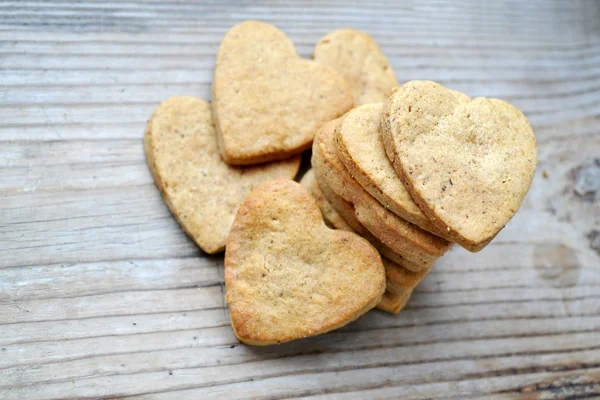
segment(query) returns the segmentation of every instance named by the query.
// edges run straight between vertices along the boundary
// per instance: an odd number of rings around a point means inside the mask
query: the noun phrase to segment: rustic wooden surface
[[[600,396],[600,192],[600,122],[600,3],[592,1],[477,1],[393,2],[386,5],[335,0],[326,4],[304,0],[291,4],[249,1],[244,3],[144,1],[0,1],[0,399],[114,398],[179,399],[308,397],[346,399],[371,398],[579,398]],[[397,316],[375,311],[341,330],[321,337],[269,348],[251,348],[239,344],[232,335],[224,302],[222,256],[205,257],[182,232],[163,204],[144,162],[142,135],[145,122],[160,101],[173,94],[195,95],[209,100],[212,69],[219,40],[231,25],[246,18],[271,21],[288,33],[303,56],[309,57],[317,38],[336,27],[354,27],[372,34],[390,58],[400,80],[433,79],[470,95],[499,96],[519,106],[532,121],[539,145],[539,166],[532,189],[519,213],[489,247],[475,255],[456,249],[442,259],[416,292],[407,309]]]

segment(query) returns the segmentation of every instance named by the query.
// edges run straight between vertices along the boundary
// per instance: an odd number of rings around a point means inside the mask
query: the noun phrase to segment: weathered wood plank
[[[82,264],[63,264],[7,269],[2,271],[3,280],[0,284],[0,302],[15,300],[65,298],[96,295],[117,292],[169,289],[210,286],[222,283],[222,259],[217,256],[212,258],[194,257],[175,259],[164,258],[151,260],[146,259]]]
[[[328,348],[301,349],[295,348],[285,349],[281,348],[276,352],[253,352],[228,345],[236,342],[232,334],[225,333],[224,328],[175,333],[156,334],[152,340],[145,335],[138,335],[118,344],[127,347],[129,351],[122,354],[111,354],[93,359],[106,367],[100,375],[129,375],[152,372],[152,366],[161,360],[165,368],[172,371],[193,368],[202,368],[225,367],[242,363],[267,364],[271,361],[281,363],[292,356],[308,358],[317,351],[320,359],[325,359],[331,357],[341,359],[344,351],[349,348],[346,338],[340,338],[345,345]],[[509,340],[501,339],[471,340],[473,347],[464,341],[451,341],[456,348],[448,353],[443,341],[433,345],[424,340],[417,342],[399,341],[378,345],[370,344],[375,335],[362,335],[368,342],[360,349],[354,349],[369,359],[382,364],[391,362],[400,365],[420,364],[449,361],[460,357],[460,350],[465,352],[460,359],[488,358],[498,355],[502,357],[508,355],[514,356],[525,353],[533,356],[537,354],[549,354],[548,344],[556,345],[555,352],[565,354],[557,358],[579,359],[581,364],[590,364],[599,353],[598,349],[587,349],[586,362],[580,359],[585,348],[590,342],[585,339],[590,334],[574,334],[570,336],[572,341],[558,340],[559,335],[546,335],[543,340],[535,336],[515,340],[515,348],[510,348]],[[64,369],[66,379],[90,377],[90,371],[85,370],[90,366],[89,357],[59,363],[47,362],[37,366],[35,375],[25,382],[19,380],[21,367],[11,367],[3,371],[3,384],[0,388],[18,387],[37,383],[57,380],[55,373],[57,367]],[[164,347],[168,339],[170,349],[154,349],[139,352],[140,346],[153,344]],[[206,348],[207,340],[221,340],[221,342],[215,343],[213,348]],[[384,352],[393,353],[387,357],[378,357]],[[220,383],[227,383],[228,377],[223,376]],[[319,361],[315,360],[313,369],[319,366]],[[538,344],[546,341],[546,345]],[[525,364],[518,368],[526,368]],[[255,371],[254,376],[260,374]]]
[[[516,302],[500,304],[486,304],[467,306],[437,307],[433,309],[408,309],[404,326],[396,327],[389,317],[376,315],[368,319],[375,323],[379,319],[386,319],[388,327],[384,325],[375,331],[358,324],[341,331],[338,335],[356,345],[356,339],[363,337],[363,343],[369,343],[368,337],[379,337],[377,344],[382,345],[395,336],[389,334],[395,332],[405,339],[403,332],[412,331],[427,345],[437,344],[446,348],[445,341],[468,340],[460,336],[447,340],[448,333],[441,335],[435,335],[435,340],[426,340],[431,337],[432,326],[441,325],[452,329],[460,322],[479,322],[485,328],[485,333],[469,334],[463,329],[461,334],[473,341],[479,336],[486,340],[492,340],[496,336],[503,337],[499,333],[489,334],[489,327],[498,326],[496,319],[523,320],[534,324],[537,319],[547,320],[552,315],[552,308],[564,310],[555,316],[563,321],[570,319],[576,322],[574,326],[563,327],[557,337],[563,337],[571,335],[589,334],[589,341],[597,345],[597,335],[593,330],[597,328],[597,319],[600,309],[593,303],[599,303],[596,297],[583,300],[551,302],[546,301],[528,302]],[[0,368],[5,368],[34,363],[46,363],[87,358],[120,353],[127,354],[182,348],[181,342],[175,342],[174,338],[185,337],[186,348],[190,343],[205,346],[214,346],[219,343],[237,343],[228,325],[222,326],[202,328],[202,335],[194,342],[189,334],[182,335],[180,331],[169,331],[146,333],[131,335],[117,335],[112,337],[100,336],[62,341],[59,351],[54,341],[45,341],[7,345],[3,345],[3,358],[0,362]],[[183,313],[191,309],[192,304],[181,304],[177,310],[169,297],[166,305],[156,311],[176,313]],[[208,302],[200,294],[194,298],[181,291],[177,295],[190,301],[196,301],[201,306]],[[130,298],[149,302],[150,296],[142,297],[125,294],[124,306],[130,307],[133,302]],[[110,315],[128,315],[126,310],[112,308],[106,307]],[[137,326],[136,315],[143,314],[145,310],[132,308],[139,314],[131,314],[131,326]],[[502,339],[509,342],[517,339],[520,335],[514,334]],[[98,297],[92,300],[105,301],[109,296]],[[329,347],[321,347],[320,352],[329,351]],[[581,325],[574,317],[583,317]],[[222,296],[216,296],[220,303],[222,306]],[[484,309],[490,308],[490,314],[485,314]],[[517,311],[507,310],[511,308],[521,308]],[[217,306],[216,302],[207,304]],[[385,327],[388,331],[380,332]],[[448,316],[450,312],[457,315]],[[76,319],[81,315],[77,315],[72,318]],[[490,320],[489,324],[481,323]],[[221,290],[213,289],[213,293]],[[211,342],[203,343],[206,339]],[[539,341],[545,343],[546,339]]]
[[[38,399],[118,397],[147,398],[409,398],[554,398],[600,396],[600,250],[594,249],[589,236],[600,229],[600,203],[575,193],[580,173],[600,157],[600,12],[597,3],[549,1],[479,3],[471,0],[375,4],[346,1],[252,2],[130,0],[121,2],[89,1],[0,1],[0,398]],[[162,202],[145,165],[141,136],[147,119],[158,103],[172,94],[195,95],[209,100],[214,58],[223,34],[233,23],[250,18],[269,20],[287,32],[302,56],[310,58],[315,40],[332,29],[349,26],[369,31],[387,53],[400,81],[431,78],[473,96],[501,97],[515,104],[528,115],[538,138],[539,164],[533,186],[521,210],[487,249],[475,255],[456,248],[443,257],[416,291],[407,308],[398,317],[374,311],[339,331],[305,341],[263,349],[236,345],[224,305],[222,255],[206,257],[187,239]]]
[[[410,9],[401,10],[398,15],[380,8],[375,8],[377,18],[370,18],[363,7],[359,8],[356,15],[345,14],[337,9],[336,22],[343,25],[351,24],[360,29],[375,29],[381,32],[389,31],[398,32],[429,28],[432,34],[460,35],[467,33],[484,33],[488,35],[503,35],[507,37],[527,36],[546,39],[557,36],[554,29],[559,24],[568,28],[570,23],[582,23],[592,16],[578,15],[562,21],[553,14],[545,20],[533,15],[521,14],[519,18],[514,18],[515,14],[505,14],[498,21],[491,18],[472,18],[478,13],[465,13],[466,9],[440,14],[436,13],[425,19]],[[227,23],[238,18],[227,9],[197,7],[192,11],[186,10],[178,15],[171,16],[164,10],[156,11],[152,13],[134,12],[118,12],[104,13],[100,10],[92,11],[79,10],[74,12],[30,12],[19,10],[3,14],[0,25],[20,29],[42,25],[49,26],[65,26],[71,29],[88,29],[103,26],[120,26],[128,31],[137,31],[148,28],[151,23],[153,31],[201,31],[205,29],[223,31],[227,29]],[[242,19],[257,19],[262,18],[277,25],[287,25],[292,29],[307,29],[330,23],[331,17],[326,13],[319,13],[317,8],[308,14],[285,10],[278,14],[271,12],[266,19],[263,11],[247,7],[244,11]],[[400,21],[400,26],[394,27]],[[345,7],[348,11],[353,8]]]
[[[161,312],[172,312],[192,310],[198,310],[224,307],[224,301],[221,284],[209,282],[208,286],[179,289],[172,289],[129,291],[79,297],[65,299],[35,300],[23,301],[16,303],[3,303],[0,309],[0,320],[5,324],[13,324],[18,322],[62,320],[66,320],[104,316],[139,315]],[[581,301],[575,301],[578,306]]]
[[[212,56],[217,49],[220,37],[197,37],[190,35],[180,35],[173,37],[149,33],[144,35],[126,34],[117,35],[107,32],[76,38],[55,31],[34,41],[26,31],[22,35],[14,34],[0,33],[0,54],[9,54],[20,53],[52,55],[59,51],[63,54],[97,54],[124,55],[132,54],[141,55],[185,56],[191,54],[202,56]],[[448,38],[432,41],[426,37],[415,38],[409,42],[400,42],[393,38],[383,35],[377,40],[382,49],[392,51],[395,57],[403,57],[412,62],[415,56],[424,57],[422,61],[434,61],[447,64],[451,61],[464,65],[465,57],[471,58],[476,62],[491,63],[490,56],[502,55],[511,57],[500,61],[504,64],[526,66],[522,61],[527,60],[535,64],[555,67],[574,67],[580,63],[589,64],[597,60],[599,50],[597,42],[590,41],[588,46],[566,46],[556,43],[549,47],[537,46],[526,48],[528,52],[523,52],[524,43],[507,43],[507,47],[497,42],[460,45],[459,40]],[[314,39],[303,36],[293,41],[300,54],[310,54],[315,44]],[[447,51],[452,50],[450,57],[444,57],[440,52],[441,47]]]
[[[175,331],[190,331],[216,327],[228,324],[228,317],[223,309],[216,308],[193,311],[156,312],[143,315],[135,315],[96,317],[71,320],[64,320],[59,323],[54,321],[21,323],[13,326],[1,326],[0,331],[0,344],[7,348],[12,345],[23,343],[42,342],[59,342],[68,340],[101,337],[105,337],[107,341],[116,336]],[[580,326],[580,330],[593,329],[589,327],[596,326],[595,317],[585,317]],[[18,336],[14,335],[16,331],[20,332]],[[587,318],[591,318],[588,322]]]
[[[510,376],[490,377],[475,379],[467,379],[408,385],[400,377],[385,373],[381,368],[368,371],[381,378],[381,383],[369,383],[365,377],[359,378],[357,371],[329,374],[325,377],[315,374],[304,376],[309,384],[296,383],[287,378],[267,380],[268,388],[263,381],[254,381],[200,389],[188,389],[165,391],[147,395],[135,396],[126,396],[126,398],[157,399],[169,399],[192,398],[201,394],[203,398],[214,399],[227,395],[244,397],[244,393],[237,391],[242,387],[250,387],[253,391],[246,394],[257,399],[268,399],[270,394],[285,396],[287,392],[294,398],[356,399],[373,398],[403,398],[410,399],[455,398],[460,399],[471,398],[470,393],[490,393],[480,397],[487,399],[535,398],[539,396],[549,399],[562,399],[566,393],[574,395],[596,393],[594,387],[598,379],[598,370],[584,370],[560,373],[536,372]],[[571,381],[589,382],[578,385],[570,385],[563,389],[561,383]],[[353,383],[349,386],[343,386],[343,379]],[[421,376],[429,374],[424,370]],[[279,387],[286,386],[286,392]],[[397,374],[404,372],[394,369]],[[494,397],[493,393],[502,393]],[[556,387],[562,388],[557,393]],[[466,363],[462,363],[458,367],[462,367]],[[317,382],[312,383],[315,378]]]
[[[57,191],[41,192],[33,196],[27,192],[4,196],[0,206],[0,218],[2,222],[2,235],[0,239],[0,268],[8,266],[20,266],[108,260],[137,259],[164,257],[182,257],[198,255],[202,252],[185,236],[170,214],[153,184],[149,182],[143,186],[129,187],[125,191],[109,188],[79,191]],[[27,199],[27,205],[23,206],[23,199]]]
[[[445,348],[445,354],[454,353],[460,358],[456,361],[439,361],[402,366],[405,362],[395,351],[381,350],[362,355],[364,361],[359,369],[356,365],[357,361],[328,354],[312,356],[299,356],[289,359],[259,361],[251,364],[253,369],[231,369],[226,365],[207,368],[189,368],[176,371],[143,372],[132,376],[115,375],[30,386],[26,388],[0,389],[0,394],[11,400],[28,393],[34,394],[39,399],[57,399],[76,395],[90,397],[97,396],[102,391],[97,388],[111,387],[116,396],[196,388],[206,388],[208,394],[217,392],[222,396],[226,393],[233,397],[255,398],[268,393],[275,396],[316,394],[331,391],[345,391],[366,389],[377,385],[372,381],[373,377],[388,385],[402,385],[449,381],[456,382],[474,375],[483,375],[484,379],[475,379],[480,385],[489,386],[494,379],[485,375],[496,372],[498,368],[512,370],[520,367],[541,368],[543,376],[513,375],[499,389],[506,389],[507,383],[512,383],[512,389],[534,383],[533,378],[551,378],[551,374],[547,373],[547,365],[555,365],[565,368],[560,364],[572,365],[573,359],[556,354],[548,360],[533,353],[522,357],[507,356],[497,357],[492,364],[479,359],[463,359],[459,352],[462,348],[450,346],[455,351]],[[481,392],[475,387],[468,387],[461,390],[439,393],[435,397],[464,393]],[[599,369],[591,369],[580,373],[598,381]],[[294,378],[299,369],[304,379]],[[262,378],[260,384],[253,384],[255,377]],[[597,360],[597,354],[592,353],[591,360]],[[582,360],[590,362],[581,355],[577,354]],[[485,349],[491,348],[484,344]]]

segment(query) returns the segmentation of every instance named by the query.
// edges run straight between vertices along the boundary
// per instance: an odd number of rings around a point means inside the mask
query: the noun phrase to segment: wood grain
[[[365,4],[339,0],[319,2],[122,1],[0,1],[0,399],[141,398],[145,399],[298,398],[345,399],[384,398],[453,398],[486,399],[591,398],[600,396],[600,253],[589,240],[600,228],[600,202],[574,192],[583,172],[595,169],[600,155],[600,4],[593,1],[480,2],[465,0]],[[345,328],[323,336],[259,350],[238,344],[230,328],[224,300],[222,255],[207,257],[188,240],[166,209],[145,165],[142,143],[144,123],[161,100],[172,95],[195,95],[209,100],[214,58],[221,38],[230,26],[247,18],[272,21],[290,35],[302,56],[310,57],[316,39],[334,28],[353,27],[370,33],[387,53],[400,81],[431,78],[473,96],[501,97],[519,106],[532,122],[539,146],[539,165],[532,188],[521,210],[487,249],[475,255],[456,248],[443,257],[417,290],[407,308],[397,317],[374,311]]]

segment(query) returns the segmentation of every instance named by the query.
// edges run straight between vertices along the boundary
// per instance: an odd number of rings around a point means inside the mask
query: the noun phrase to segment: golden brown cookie
[[[357,221],[353,215],[353,209],[351,205],[347,203],[351,210],[349,215],[354,219],[356,225],[360,226],[360,231],[366,234],[365,239],[369,240],[374,247],[379,250],[382,255],[382,259],[385,270],[386,280],[386,292],[392,292],[387,295],[387,300],[381,300],[376,307],[387,311],[391,310],[390,305],[390,299],[412,291],[430,271],[431,267],[422,270],[418,272],[413,272],[392,261],[384,256],[384,253],[393,253],[388,247],[387,251],[380,250],[387,247],[379,241]],[[354,232],[354,231],[329,202],[321,190],[314,176],[314,172],[311,168],[300,181],[312,194],[320,208],[326,223],[334,228]],[[397,256],[401,262],[406,263],[400,256]],[[343,199],[339,198],[340,202],[345,202]]]
[[[312,164],[318,182],[323,182],[338,195],[353,204],[356,217],[363,226],[382,242],[399,254],[416,265],[418,270],[429,267],[438,258],[448,250],[450,244],[444,240],[411,224],[385,209],[382,205],[364,190],[352,177],[339,158],[335,143],[335,130],[340,128],[342,119],[338,119],[324,125],[317,135],[313,144]]]
[[[410,263],[401,256],[396,254],[372,235],[369,231],[365,229],[355,217],[353,206],[338,196],[329,189],[325,189],[333,200],[342,211],[343,214],[348,216],[348,222],[340,215],[324,193],[314,177],[314,172],[311,168],[300,181],[306,187],[307,187],[317,202],[326,222],[335,229],[340,229],[355,232],[369,241],[381,253],[387,280],[387,290],[399,294],[416,287],[429,272],[431,267],[426,268],[416,272],[412,271],[402,266]],[[393,261],[385,255],[391,255],[391,258],[397,260],[397,262]],[[418,266],[412,266],[413,269],[418,268]],[[357,228],[352,229],[351,225]]]
[[[333,67],[341,73],[352,89],[355,105],[383,102],[390,90],[398,85],[394,72],[388,60],[376,42],[368,34],[352,29],[340,29],[329,33],[320,39],[315,48],[313,57],[315,61]]]
[[[353,232],[355,232],[348,223],[344,219],[333,207],[327,199],[316,181],[313,170],[311,169],[305,173],[300,182],[314,197],[320,209],[326,223],[333,228]]]
[[[412,294],[412,290],[410,290],[400,294],[394,293],[386,290],[380,302],[377,306],[378,309],[391,313],[397,313],[401,311],[406,305],[410,299]]]
[[[431,267],[426,268],[416,272],[411,271],[392,261],[383,256],[382,258],[385,269],[387,282],[387,290],[393,293],[400,294],[413,289],[427,276],[431,269]]]
[[[395,90],[384,104],[382,116],[382,135],[387,154],[412,197],[422,210],[439,229],[445,229],[453,240],[472,252],[481,250],[501,230],[517,211],[532,182],[537,160],[537,152],[534,134],[525,116],[515,107],[499,99],[477,98],[467,102],[459,100],[454,93],[441,85],[428,81],[412,81]]]
[[[385,273],[379,253],[367,241],[354,233],[331,229],[326,226],[315,200],[303,186],[290,180],[267,181],[255,188],[241,205],[232,227],[225,254],[225,269],[226,299],[230,309],[231,322],[237,337],[245,343],[255,345],[268,345],[316,335],[338,328],[356,319],[379,303],[385,289]]]
[[[158,106],[146,126],[144,141],[146,157],[150,170],[166,204],[185,231],[205,252],[212,254],[223,250],[234,218],[239,205],[255,186],[265,180],[277,178],[293,178],[297,172],[300,164],[300,158],[296,157],[286,161],[276,162],[253,167],[232,167],[224,163],[219,156],[210,106],[207,102],[193,97],[171,97]]]
[[[376,307],[386,311],[390,310],[390,299],[411,292],[422,280],[430,271],[431,267],[423,269],[418,272],[413,272],[390,260],[383,254],[390,254],[404,264],[410,263],[394,253],[376,238],[358,222],[353,214],[353,206],[342,199],[338,197],[339,201],[346,204],[350,209],[350,218],[359,229],[355,231],[369,241],[381,253],[386,277],[386,291],[390,292],[387,296],[387,300],[381,300]],[[302,179],[301,182],[311,192],[323,214],[326,223],[334,228],[348,231],[355,232],[334,208],[323,193],[319,185],[316,181],[313,170],[309,170]]]
[[[335,137],[339,156],[348,170],[367,192],[389,210],[404,219],[438,236],[445,237],[445,231],[435,227],[414,201],[404,186],[402,179],[398,176],[386,154],[381,137],[381,103],[374,103],[365,105],[355,108],[346,114],[340,128],[336,132]]]
[[[381,254],[383,258],[387,258],[395,264],[399,265],[411,271],[428,271],[432,263],[424,269],[421,265],[410,261],[387,246],[378,239],[367,229],[357,219],[353,205],[339,196],[329,188],[325,182],[321,183],[314,182],[322,192],[325,199],[330,205],[352,230],[369,241]]]
[[[231,28],[223,38],[218,52],[213,81],[213,108],[222,158],[229,164],[246,165],[287,158],[291,155],[299,153],[310,146],[317,129],[324,123],[341,115],[352,107],[352,94],[342,76],[332,68],[312,61],[302,59],[297,55],[294,45],[285,34],[272,25],[257,21],[245,21]]]

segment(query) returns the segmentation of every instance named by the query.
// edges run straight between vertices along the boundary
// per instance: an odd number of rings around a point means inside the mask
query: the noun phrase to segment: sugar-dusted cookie
[[[219,156],[210,106],[207,102],[193,97],[172,97],[162,103],[155,111],[146,126],[144,141],[146,158],[155,182],[161,193],[166,204],[189,236],[207,253],[215,253],[223,250],[234,218],[239,205],[256,185],[265,180],[277,178],[293,178],[297,172],[300,164],[300,157],[295,157],[286,161],[264,164],[254,167],[232,167],[224,163]]]
[[[263,183],[253,190],[241,205],[232,227],[225,254],[225,269],[226,299],[229,305],[232,325],[237,337],[245,343],[255,345],[268,345],[316,335],[338,328],[356,319],[379,303],[385,289],[385,272],[379,253],[367,241],[354,233],[331,229],[326,226],[315,200],[303,186],[290,180],[274,180]]]
[[[374,103],[365,105],[355,108],[345,115],[340,129],[336,130],[336,143],[339,156],[348,170],[365,190],[389,210],[404,219],[438,236],[446,236],[444,231],[435,227],[414,201],[404,186],[402,179],[398,176],[386,154],[381,137],[381,103]]]
[[[335,143],[335,130],[340,128],[343,119],[339,119],[330,122],[322,127],[316,137],[313,146],[312,163],[318,182],[323,182],[336,193],[354,206],[355,214],[360,223],[382,242],[416,266],[415,270],[419,270],[430,266],[438,258],[448,250],[450,243],[408,222],[387,210],[355,181],[343,164],[338,155]]]
[[[222,40],[217,56],[212,90],[213,96],[213,108],[222,158],[229,164],[245,165],[286,158],[309,147],[317,130],[322,124],[343,114],[352,107],[352,94],[343,77],[332,68],[309,60],[302,59],[297,55],[294,45],[285,34],[272,25],[257,21],[245,21],[231,28]]]
[[[315,48],[313,57],[315,61],[335,68],[342,74],[352,89],[355,105],[383,102],[390,90],[398,85],[394,72],[388,60],[378,45],[368,34],[352,29],[340,29],[329,33],[320,39]]]
[[[454,92],[434,82],[428,81],[411,81],[393,91],[384,104],[382,115],[382,135],[387,154],[412,197],[433,223],[440,229],[445,229],[452,240],[471,251],[479,251],[494,238],[518,210],[531,184],[537,161],[536,141],[532,130],[525,116],[515,107],[499,99],[476,98],[470,101],[458,98]]]

